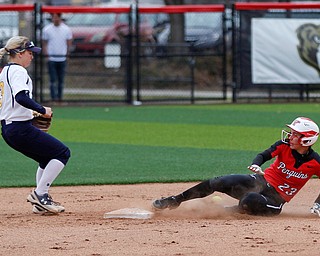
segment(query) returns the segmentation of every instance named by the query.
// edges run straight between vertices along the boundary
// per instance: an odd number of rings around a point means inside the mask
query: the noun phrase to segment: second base
[[[104,218],[118,218],[137,219],[148,219],[152,218],[153,214],[152,212],[143,209],[137,208],[124,208],[122,209],[121,209],[105,213],[104,216]]]

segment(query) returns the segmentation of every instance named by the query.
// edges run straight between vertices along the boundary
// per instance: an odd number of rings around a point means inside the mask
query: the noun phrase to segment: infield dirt
[[[194,200],[184,203],[176,210],[166,210],[156,213],[152,219],[143,220],[139,219],[104,219],[103,215],[107,212],[123,208],[134,207],[151,210],[151,201],[157,198],[182,192],[196,183],[154,184],[118,185],[64,187],[52,187],[50,192],[54,199],[61,202],[66,208],[66,212],[56,216],[40,216],[32,213],[31,205],[25,201],[32,188],[6,188],[0,189],[1,202],[0,223],[0,255],[55,255],[86,255],[90,256],[107,255],[236,255],[256,256],[275,255],[318,256],[320,251],[320,218],[309,213],[309,209],[320,190],[320,183],[319,179],[312,179],[289,204],[285,205],[282,213],[276,217],[258,217],[226,212],[220,204],[209,197]],[[214,193],[222,198],[222,205],[235,205],[237,201],[223,194]]]

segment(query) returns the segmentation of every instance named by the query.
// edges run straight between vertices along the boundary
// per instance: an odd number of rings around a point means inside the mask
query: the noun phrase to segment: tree
[[[184,26],[185,22],[183,14],[170,14],[170,24],[171,28],[170,35],[170,42],[178,44],[176,43],[184,42],[185,35]],[[196,4],[211,4],[226,3],[226,4],[230,2],[230,0],[223,1],[219,0],[164,0],[165,4],[168,5],[175,5]],[[173,47],[173,51],[176,52],[181,52],[183,49],[183,47]]]
[[[170,14],[170,24],[171,28],[170,35],[170,42],[174,44],[175,43],[184,42],[185,35],[184,30],[184,14]],[[184,4],[184,0],[165,0],[165,4],[168,5],[182,5]],[[173,47],[172,51],[175,52],[177,52],[182,51],[180,50],[184,48],[178,47]]]

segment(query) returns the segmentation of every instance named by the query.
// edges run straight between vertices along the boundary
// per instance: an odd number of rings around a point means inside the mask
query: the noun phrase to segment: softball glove
[[[45,132],[49,132],[48,131],[51,125],[52,119],[52,117],[45,117],[39,113],[35,112],[33,113],[34,117],[32,120],[32,125]]]

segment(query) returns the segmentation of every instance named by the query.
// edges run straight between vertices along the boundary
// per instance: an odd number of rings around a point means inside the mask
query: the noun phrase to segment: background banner
[[[252,70],[252,84],[267,84],[271,83],[282,84],[320,84],[320,23],[319,19],[305,19],[253,18],[251,23],[252,47],[251,52]]]

